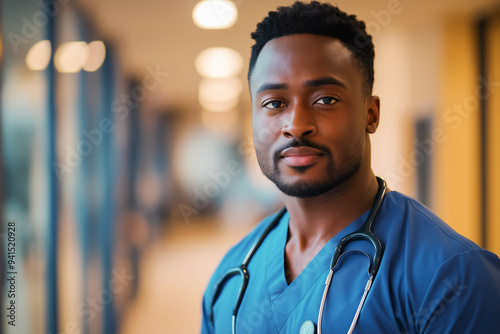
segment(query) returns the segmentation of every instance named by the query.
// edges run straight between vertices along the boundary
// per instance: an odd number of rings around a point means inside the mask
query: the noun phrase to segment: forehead
[[[362,75],[358,65],[350,50],[345,47],[337,38],[307,34],[298,34],[274,39],[268,42],[260,52],[251,76],[250,89],[253,95],[262,84],[269,83],[284,83],[289,85],[300,84],[308,80],[331,76],[342,80],[349,89],[361,89]]]

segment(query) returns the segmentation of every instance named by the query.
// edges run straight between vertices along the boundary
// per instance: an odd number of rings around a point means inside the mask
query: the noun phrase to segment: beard
[[[280,191],[289,196],[300,198],[313,197],[321,195],[330,191],[355,175],[361,166],[363,154],[363,144],[364,136],[359,137],[355,146],[356,150],[350,152],[345,150],[343,161],[337,161],[333,156],[329,148],[303,139],[299,140],[295,139],[289,143],[277,149],[273,154],[271,159],[266,159],[256,145],[256,154],[259,165],[264,175],[275,184]],[[301,180],[293,182],[287,182],[286,178],[278,168],[278,163],[280,159],[280,155],[283,150],[290,147],[299,147],[301,146],[308,146],[322,151],[327,160],[327,166],[322,178],[318,180]],[[289,167],[299,174],[304,174],[311,166],[302,166],[300,167]]]

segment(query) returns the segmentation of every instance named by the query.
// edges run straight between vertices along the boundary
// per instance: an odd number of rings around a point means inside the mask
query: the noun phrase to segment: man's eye
[[[330,97],[324,97],[317,100],[316,103],[320,104],[331,105],[337,102],[338,101],[334,98]]]
[[[280,101],[276,100],[272,100],[264,104],[264,107],[271,109],[279,108],[284,106],[284,103]]]

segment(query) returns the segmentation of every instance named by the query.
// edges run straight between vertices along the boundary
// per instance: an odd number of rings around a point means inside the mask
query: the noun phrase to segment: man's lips
[[[308,166],[314,164],[324,153],[321,151],[314,148],[305,146],[299,147],[293,147],[286,149],[281,152],[280,156],[283,160],[284,163],[292,167],[299,167]]]

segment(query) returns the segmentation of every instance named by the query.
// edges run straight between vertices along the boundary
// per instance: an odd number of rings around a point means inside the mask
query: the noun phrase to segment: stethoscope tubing
[[[242,301],[249,279],[249,273],[247,269],[248,264],[257,250],[271,230],[277,226],[281,219],[287,211],[285,207],[279,212],[268,226],[259,239],[255,242],[247,253],[242,263],[240,266],[227,270],[221,278],[214,284],[214,293],[212,299],[211,306],[210,321],[214,324],[213,313],[213,308],[223,286],[228,279],[236,275],[241,275],[242,281],[238,294],[237,300],[233,309],[232,318],[233,333],[235,333],[235,324],[236,316]]]
[[[376,215],[378,212],[385,195],[386,189],[386,182],[377,176],[377,180],[379,185],[375,200],[368,216],[361,227],[357,230],[343,237],[338,243],[330,264],[330,269],[333,269],[336,265],[347,244],[353,241],[360,240],[365,240],[371,243],[375,251],[372,262],[370,273],[371,276],[375,277],[379,268],[382,256],[382,246],[380,240],[372,233],[372,225]]]

